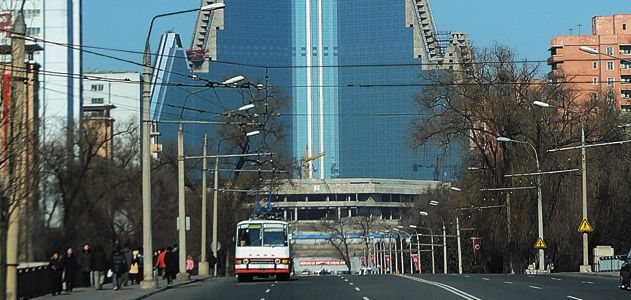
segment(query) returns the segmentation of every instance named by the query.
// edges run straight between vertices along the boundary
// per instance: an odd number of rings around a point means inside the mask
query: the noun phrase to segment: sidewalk
[[[619,278],[620,274],[619,272],[562,272],[557,274],[562,274],[575,276],[594,277],[615,278]],[[552,273],[554,274],[552,275],[556,274],[558,273]]]
[[[56,296],[48,295],[35,298],[33,299],[50,300],[48,299],[71,300],[87,299],[100,300],[127,299],[131,300],[144,299],[150,296],[163,291],[167,289],[185,285],[195,282],[206,280],[213,277],[207,276],[193,276],[191,280],[183,281],[174,281],[171,286],[167,286],[166,280],[159,280],[158,284],[158,288],[152,289],[141,289],[139,285],[132,285],[122,286],[120,290],[114,291],[112,284],[105,284],[102,290],[95,290],[95,288],[75,288],[72,293],[63,292],[60,296]]]

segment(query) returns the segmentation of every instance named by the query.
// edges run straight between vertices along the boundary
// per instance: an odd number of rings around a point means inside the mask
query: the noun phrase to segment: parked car
[[[325,268],[321,269],[318,273],[318,275],[331,275],[331,271],[327,269],[323,269]]]
[[[630,250],[620,270],[620,289],[624,289],[631,290],[631,250]]]
[[[310,270],[306,269],[302,271],[301,274],[301,275],[306,276],[310,275],[311,274]]]

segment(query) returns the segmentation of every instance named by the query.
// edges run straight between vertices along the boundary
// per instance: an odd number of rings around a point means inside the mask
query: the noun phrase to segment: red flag
[[[415,270],[413,271],[417,272],[420,268],[420,261],[418,255],[419,254],[412,254],[413,266],[414,264]]]
[[[475,261],[476,264],[480,264],[481,252],[481,239],[483,238],[477,237],[472,237],[473,249],[474,253]]]
[[[385,254],[387,255],[385,255],[386,265],[388,269],[391,269],[392,265],[391,267],[390,255]]]
[[[361,256],[361,265],[364,266],[365,266],[365,257],[363,256]]]

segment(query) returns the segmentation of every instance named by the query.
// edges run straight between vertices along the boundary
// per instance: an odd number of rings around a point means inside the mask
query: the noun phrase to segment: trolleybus
[[[239,281],[250,281],[255,277],[267,277],[274,276],[279,280],[288,280],[292,271],[292,260],[290,244],[288,234],[288,223],[283,221],[275,220],[248,220],[237,223],[235,259],[234,269]]]

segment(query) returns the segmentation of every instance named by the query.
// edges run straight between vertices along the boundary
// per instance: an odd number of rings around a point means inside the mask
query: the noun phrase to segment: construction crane
[[[326,154],[327,153],[323,152],[306,157],[308,152],[305,152],[305,156],[302,160],[303,174],[303,178],[306,179],[311,179],[311,175],[310,168],[311,164],[309,163],[314,160],[322,157],[326,155]]]

